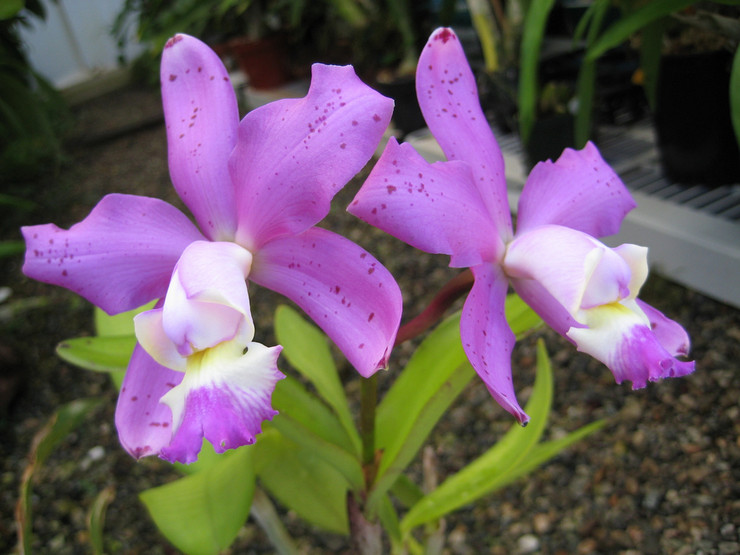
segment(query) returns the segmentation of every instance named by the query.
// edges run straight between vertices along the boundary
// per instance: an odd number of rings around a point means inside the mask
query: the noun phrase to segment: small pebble
[[[520,537],[517,542],[518,552],[524,554],[532,553],[538,550],[540,546],[540,541],[535,535],[531,534],[527,534]]]

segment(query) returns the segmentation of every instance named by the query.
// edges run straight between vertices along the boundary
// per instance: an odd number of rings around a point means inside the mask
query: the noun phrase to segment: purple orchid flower
[[[219,452],[253,442],[262,422],[276,414],[271,405],[272,390],[282,375],[275,364],[281,347],[268,348],[252,341],[254,333],[245,278],[280,293],[297,303],[333,340],[360,374],[367,377],[385,366],[400,322],[401,293],[390,273],[361,247],[338,235],[313,226],[329,212],[331,198],[370,160],[390,119],[393,102],[361,83],[351,67],[313,65],[311,88],[305,98],[277,101],[255,110],[239,121],[236,97],[222,62],[204,43],[185,35],[178,35],[168,41],[162,57],[161,78],[171,177],[176,191],[192,213],[198,227],[176,208],[158,199],[120,194],[106,195],[84,220],[65,231],[50,223],[22,228],[27,245],[24,273],[31,278],[69,288],[111,314],[133,309],[155,299],[161,299],[154,309],[138,315],[134,322],[138,341],[127,371],[115,414],[121,443],[135,458],[156,454],[169,461],[195,461],[205,436]]]
[[[634,388],[644,387],[647,381],[689,374],[695,364],[674,358],[688,353],[690,339],[682,327],[636,297],[648,274],[647,248],[626,244],[612,250],[594,238],[616,233],[626,213],[636,206],[627,189],[590,142],[581,152],[567,149],[557,161],[540,163],[530,173],[519,201],[517,231],[514,235],[506,189],[503,157],[479,103],[475,80],[456,35],[447,28],[434,31],[420,57],[416,76],[417,96],[426,121],[449,161],[429,164],[409,145],[390,140],[382,156],[348,210],[365,221],[424,251],[451,255],[450,267],[471,267],[475,282],[466,300],[461,317],[460,331],[465,353],[495,399],[524,425],[529,419],[516,400],[511,371],[511,354],[515,339],[505,320],[504,303],[509,284],[551,327],[613,370],[617,382],[631,380]]]

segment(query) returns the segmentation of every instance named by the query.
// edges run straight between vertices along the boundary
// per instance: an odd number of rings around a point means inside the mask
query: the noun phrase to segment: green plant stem
[[[367,486],[371,485],[375,472],[368,474],[368,470],[375,468],[375,424],[377,400],[377,374],[367,378],[362,380],[361,385],[361,413],[360,418],[362,445],[362,462],[365,469]]]
[[[266,493],[258,487],[254,492],[250,514],[257,522],[266,534],[279,555],[297,555],[298,551],[282,523],[272,503]]]

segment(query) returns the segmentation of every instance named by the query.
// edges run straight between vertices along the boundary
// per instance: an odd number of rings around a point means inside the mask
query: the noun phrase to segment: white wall
[[[35,18],[29,18],[33,25],[29,28],[21,27],[21,34],[33,67],[60,89],[74,85],[96,76],[118,68],[118,48],[110,30],[124,0],[60,0],[56,3],[44,0],[47,11],[47,20],[42,22]],[[130,42],[125,53],[128,59],[133,58],[141,49],[138,44]]]

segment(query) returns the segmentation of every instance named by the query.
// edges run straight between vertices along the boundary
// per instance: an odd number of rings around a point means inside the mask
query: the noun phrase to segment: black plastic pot
[[[376,89],[383,95],[391,98],[395,101],[395,105],[392,119],[396,128],[404,135],[427,126],[419,107],[416,92],[414,75],[403,75],[395,78],[391,81],[376,83]]]
[[[661,63],[655,110],[655,127],[663,171],[668,178],[678,183],[716,185],[740,182],[740,151],[732,128],[729,99],[729,82],[732,57],[728,51],[664,56]]]

